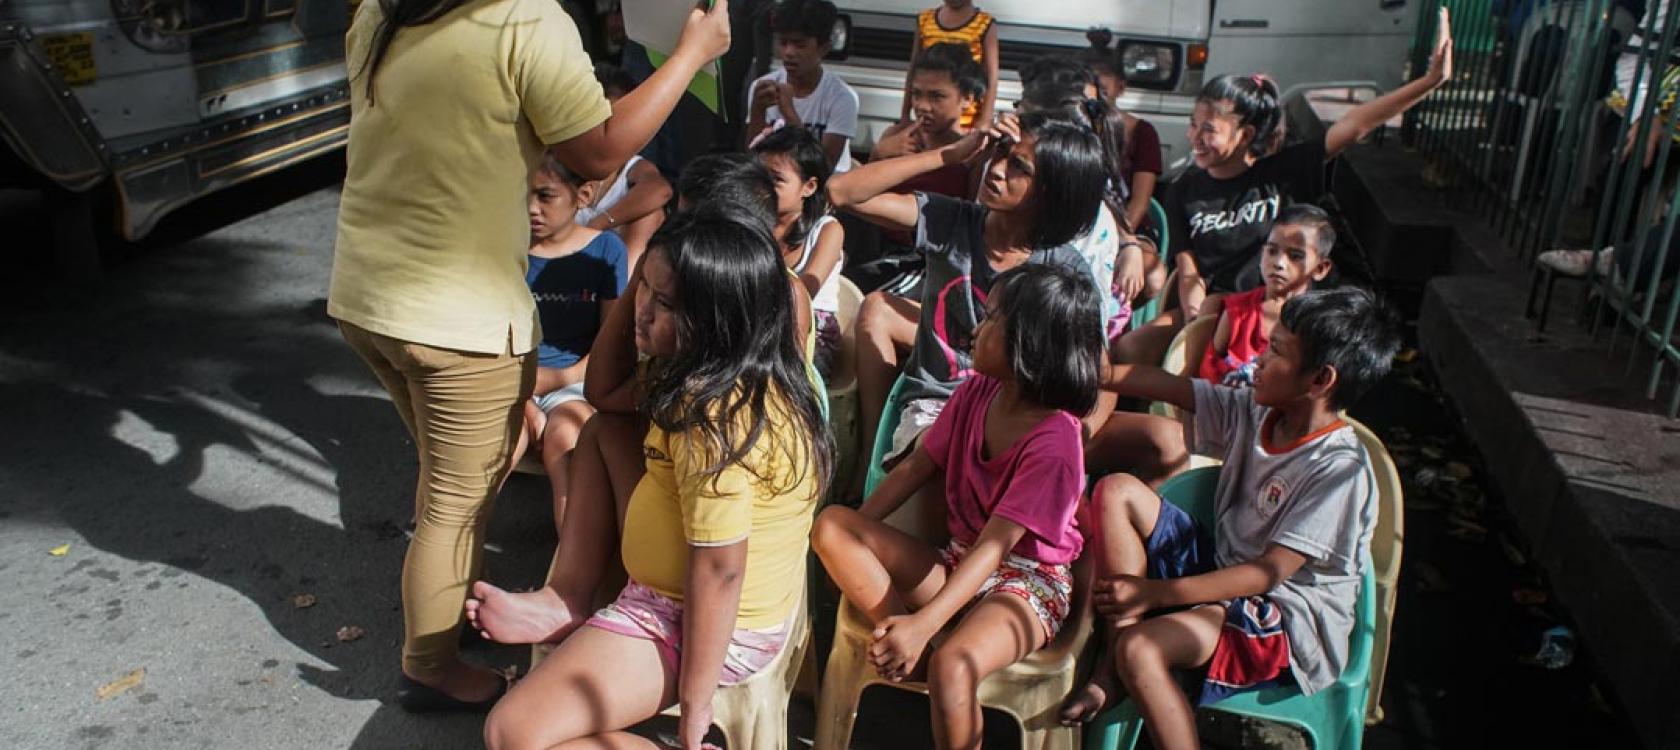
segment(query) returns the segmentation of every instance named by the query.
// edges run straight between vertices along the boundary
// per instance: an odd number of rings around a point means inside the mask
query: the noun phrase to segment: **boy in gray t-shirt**
[[[1153,367],[1115,365],[1104,372],[1103,387],[1129,396],[1161,400],[1194,412],[1186,440],[1198,453],[1223,457],[1212,529],[1204,528],[1130,474],[1106,476],[1091,495],[1099,578],[1093,599],[1104,622],[1108,655],[1091,684],[1070,699],[1062,714],[1068,721],[1088,720],[1116,691],[1116,678],[1136,702],[1157,748],[1196,747],[1196,733],[1192,708],[1169,673],[1174,669],[1206,669],[1199,702],[1209,704],[1235,693],[1290,683],[1309,695],[1333,683],[1346,666],[1356,604],[1377,510],[1376,486],[1368,455],[1339,413],[1385,375],[1400,343],[1391,315],[1368,290],[1345,288],[1307,293],[1288,302],[1258,363],[1253,388],[1238,390],[1175,376]]]

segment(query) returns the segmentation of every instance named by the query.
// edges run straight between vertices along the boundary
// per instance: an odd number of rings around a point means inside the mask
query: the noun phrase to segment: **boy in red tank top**
[[[1310,290],[1315,283],[1323,280],[1331,270],[1330,254],[1335,242],[1335,233],[1327,214],[1319,207],[1309,204],[1296,204],[1281,210],[1263,247],[1260,267],[1265,285],[1246,292],[1227,296],[1213,336],[1201,358],[1197,376],[1214,383],[1235,387],[1250,387],[1257,360],[1265,350],[1273,327],[1287,301]]]

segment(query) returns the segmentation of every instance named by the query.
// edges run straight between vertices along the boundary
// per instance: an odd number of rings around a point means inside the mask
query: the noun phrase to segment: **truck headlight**
[[[1161,89],[1170,89],[1179,72],[1179,48],[1176,44],[1129,40],[1121,42],[1120,53],[1122,73],[1128,83],[1146,88]]]
[[[830,35],[830,51],[825,55],[825,59],[836,60],[846,60],[849,54],[849,44],[852,25],[852,18],[847,14],[840,14],[836,19]]]

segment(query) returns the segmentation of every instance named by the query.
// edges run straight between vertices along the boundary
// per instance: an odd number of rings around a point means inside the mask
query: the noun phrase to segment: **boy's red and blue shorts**
[[[1198,700],[1198,705],[1208,705],[1240,693],[1293,684],[1289,665],[1290,651],[1281,611],[1268,596],[1237,597],[1224,603],[1225,620],[1214,652],[1207,665]],[[1183,510],[1163,499],[1155,526],[1146,544],[1147,577],[1164,580],[1202,574],[1217,569],[1213,536]]]

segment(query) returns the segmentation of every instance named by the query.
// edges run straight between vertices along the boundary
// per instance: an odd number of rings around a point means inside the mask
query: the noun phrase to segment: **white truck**
[[[1120,108],[1153,124],[1161,136],[1164,163],[1171,165],[1186,158],[1185,131],[1196,94],[1208,78],[1224,73],[1267,73],[1286,90],[1301,88],[1343,88],[1389,90],[1401,84],[1420,14],[1435,4],[1418,0],[982,0],[980,6],[996,18],[1000,43],[1001,75],[998,107],[1007,109],[1021,94],[1016,70],[1026,61],[1048,53],[1079,53],[1087,48],[1086,31],[1100,27],[1112,33],[1129,83]],[[898,118],[917,14],[937,0],[834,0],[842,13],[843,38],[828,66],[844,78],[860,96],[860,123],[853,149],[867,154],[882,131]]]
[[[193,199],[345,146],[349,110],[343,39],[353,2],[342,0],[0,0],[0,186],[44,190],[54,231],[54,253],[61,266],[78,277],[98,274],[98,232],[133,240],[145,236],[163,216]]]

